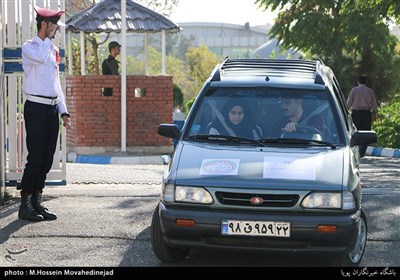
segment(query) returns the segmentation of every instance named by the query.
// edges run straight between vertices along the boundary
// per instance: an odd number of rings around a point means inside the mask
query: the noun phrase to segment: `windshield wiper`
[[[187,138],[191,139],[200,140],[220,141],[229,141],[237,143],[246,143],[257,144],[258,146],[262,146],[264,147],[265,145],[262,141],[251,139],[226,135],[215,135],[202,134],[198,135],[192,135]]]
[[[266,138],[268,139],[263,139],[259,140],[260,142],[265,143],[271,144],[272,143],[280,143],[299,144],[310,144],[319,145],[328,146],[332,149],[336,149],[337,148],[336,145],[326,141],[316,140],[308,139],[288,138]]]

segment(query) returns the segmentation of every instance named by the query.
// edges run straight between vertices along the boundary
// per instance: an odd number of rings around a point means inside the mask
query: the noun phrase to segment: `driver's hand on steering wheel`
[[[284,128],[282,128],[282,131],[291,132],[297,131],[296,130],[296,124],[298,123],[293,122],[289,122],[291,123],[286,124]]]

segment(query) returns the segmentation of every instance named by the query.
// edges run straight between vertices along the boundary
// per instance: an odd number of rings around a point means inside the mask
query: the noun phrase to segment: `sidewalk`
[[[69,153],[67,157],[67,161],[73,163],[107,164],[131,165],[140,164],[168,164],[170,159],[170,155],[153,155],[145,154],[141,155],[126,153],[121,153],[113,155],[79,155],[75,153]],[[369,146],[366,152],[366,156],[386,157],[393,158],[400,158],[400,149],[382,148]]]

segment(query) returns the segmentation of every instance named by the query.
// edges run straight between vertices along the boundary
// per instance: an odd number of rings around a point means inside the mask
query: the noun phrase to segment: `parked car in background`
[[[332,70],[319,60],[231,59],[227,58],[213,70],[196,99],[182,129],[173,124],[160,124],[158,131],[160,135],[177,140],[175,152],[162,179],[162,195],[152,219],[152,246],[157,257],[164,262],[177,262],[183,260],[193,248],[213,248],[293,253],[300,252],[317,253],[327,255],[334,266],[357,266],[361,261],[366,246],[367,234],[367,220],[362,208],[362,195],[358,145],[374,143],[378,140],[374,131],[357,131],[348,112],[344,96]],[[297,114],[299,118],[288,125],[285,120],[294,120],[291,116]],[[239,130],[241,120],[246,123]]]

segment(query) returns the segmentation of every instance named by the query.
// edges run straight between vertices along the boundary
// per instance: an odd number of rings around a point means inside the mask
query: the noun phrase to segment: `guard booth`
[[[21,54],[21,47],[25,41],[31,38],[37,34],[34,6],[37,5],[41,7],[57,10],[64,10],[65,5],[64,0],[32,0],[28,1],[24,0],[1,0],[0,5],[0,35],[1,57],[0,55],[1,69],[0,87],[1,99],[1,120],[2,124],[1,135],[1,159],[2,185],[17,185],[22,178],[24,168],[26,161],[27,152],[25,140],[26,136],[24,122],[24,97],[22,89],[23,83],[23,74]],[[46,184],[53,184],[66,185],[66,132],[64,127],[60,124],[59,146],[54,155],[53,165],[51,170],[48,174]],[[60,65],[60,77],[62,87],[65,93],[65,31],[62,27],[54,40],[53,38],[53,43],[59,46],[62,62]],[[65,22],[64,15],[60,19]]]

